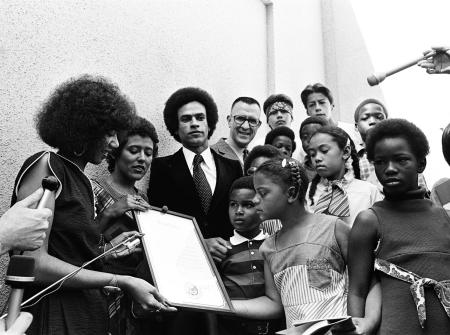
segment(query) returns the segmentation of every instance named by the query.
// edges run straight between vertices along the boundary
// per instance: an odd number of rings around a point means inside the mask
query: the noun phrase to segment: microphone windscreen
[[[15,255],[11,256],[9,265],[6,274],[5,283],[13,287],[24,287],[28,284],[34,281],[35,277],[34,274],[35,264],[35,260],[33,257],[21,255]]]
[[[59,182],[57,178],[53,176],[48,176],[42,179],[42,187],[51,191],[55,191],[57,190],[59,186]]]
[[[379,84],[380,82],[376,76],[372,74],[368,78],[367,76],[367,81],[370,86],[374,86]]]

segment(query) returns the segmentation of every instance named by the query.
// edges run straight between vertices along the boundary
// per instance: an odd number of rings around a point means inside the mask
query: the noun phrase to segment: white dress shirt
[[[200,166],[204,173],[211,189],[212,194],[214,194],[217,178],[217,172],[214,158],[212,155],[211,150],[209,147],[201,153],[202,158],[203,156],[203,161]],[[193,161],[196,154],[188,149],[184,147],[182,149],[187,165],[192,176],[193,176]]]

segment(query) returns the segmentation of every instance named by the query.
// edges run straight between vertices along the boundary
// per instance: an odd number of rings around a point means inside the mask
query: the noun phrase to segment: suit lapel
[[[171,168],[171,174],[173,177],[173,179],[178,187],[176,188],[180,188],[191,193],[191,199],[196,199],[198,197],[193,179],[186,162],[182,149],[181,149],[175,153],[172,160],[170,168]]]

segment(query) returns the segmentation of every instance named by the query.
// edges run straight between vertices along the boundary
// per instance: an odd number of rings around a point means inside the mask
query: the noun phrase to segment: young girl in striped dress
[[[305,209],[304,204],[308,181],[305,171],[298,162],[292,159],[266,161],[257,169],[253,179],[257,194],[254,200],[261,219],[281,219],[282,229],[267,239],[259,248],[264,260],[265,286],[265,296],[245,301],[232,301],[238,314],[244,317],[266,319],[275,317],[285,312],[287,327],[291,327],[295,320],[330,318],[346,315],[346,258],[349,227],[337,217],[310,213]]]
[[[382,200],[382,196],[377,187],[366,181],[360,180],[360,174],[358,158],[354,146],[347,133],[338,127],[326,126],[317,130],[312,136],[308,146],[307,151],[317,172],[308,189],[308,197],[307,202],[308,208],[311,212],[332,215],[338,217],[342,220],[351,228],[356,217],[360,212],[369,208],[376,202]]]

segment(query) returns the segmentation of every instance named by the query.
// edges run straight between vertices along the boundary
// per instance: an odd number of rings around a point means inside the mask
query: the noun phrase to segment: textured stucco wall
[[[131,1],[24,1],[13,0],[0,2],[0,11],[2,18],[0,22],[0,130],[1,134],[0,141],[0,214],[7,210],[15,176],[25,158],[46,146],[37,138],[33,125],[33,115],[40,104],[57,84],[70,77],[85,73],[104,75],[117,83],[126,94],[136,103],[139,114],[151,120],[157,128],[161,141],[160,154],[165,155],[174,152],[179,146],[168,134],[163,123],[162,110],[164,103],[170,94],[177,89],[186,86],[202,87],[211,93],[219,106],[220,115],[219,124],[211,142],[228,133],[224,118],[232,102],[238,95],[249,95],[261,100],[265,98],[266,86],[265,5],[259,0],[233,1],[211,0],[177,1],[173,0]],[[88,167],[88,174],[96,175],[104,169]]]
[[[326,75],[324,83],[331,89],[335,99],[335,110],[336,118],[347,122],[354,123],[354,111],[357,105],[363,100],[367,98],[375,98],[385,101],[380,86],[371,87],[367,84],[366,77],[373,72],[373,65],[357,20],[350,1],[346,0],[332,1],[334,0],[322,0],[322,17],[323,37],[325,61],[325,71]]]
[[[324,49],[322,37],[321,14],[321,10],[320,1],[314,0],[274,0],[274,29],[275,51],[275,89],[273,93],[284,93],[288,95],[293,99],[294,105],[294,116],[293,129],[299,129],[301,122],[307,115],[300,98],[301,90],[308,84],[312,82],[323,81],[325,76],[324,67]]]
[[[212,141],[227,134],[224,118],[235,96],[247,94],[262,100],[266,94],[265,73],[265,7],[259,0],[226,2],[205,0],[185,1],[54,1],[45,2],[3,1],[0,5],[2,20],[0,34],[0,71],[2,79],[0,83],[1,100],[0,109],[1,144],[2,150],[0,158],[1,170],[0,206],[2,211],[7,208],[14,178],[24,158],[45,146],[37,138],[33,125],[33,116],[37,108],[55,86],[69,77],[85,73],[101,74],[116,82],[129,97],[136,103],[139,114],[148,118],[154,123],[161,137],[161,154],[165,155],[174,151],[178,146],[168,134],[164,126],[161,113],[165,101],[172,92],[183,86],[199,86],[210,92],[216,100],[221,114],[217,131]]]

